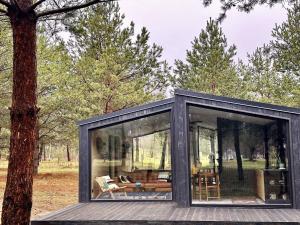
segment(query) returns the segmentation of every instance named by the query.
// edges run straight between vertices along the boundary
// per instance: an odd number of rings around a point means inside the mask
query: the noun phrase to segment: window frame
[[[128,119],[124,119],[113,122],[106,123],[102,125],[88,129],[88,184],[88,197],[90,202],[170,202],[175,201],[175,194],[173,190],[174,190],[175,183],[172,178],[172,185],[171,183],[172,191],[172,198],[167,200],[161,200],[141,199],[142,200],[136,199],[93,199],[92,196],[92,179],[91,181],[92,175],[92,148],[91,144],[92,132],[96,130],[106,128],[117,125],[133,121],[152,116],[154,116],[165,113],[169,113],[170,123],[170,143],[171,161],[171,165],[172,177],[174,173],[174,165],[173,142],[173,109],[173,105],[170,106],[172,107],[170,107],[156,111],[154,106],[153,108],[153,112],[150,112],[140,116],[136,116]]]
[[[232,207],[267,208],[293,208],[294,204],[294,191],[292,179],[293,177],[293,162],[291,156],[291,150],[292,152],[291,145],[292,141],[291,136],[291,118],[282,116],[268,115],[262,113],[258,113],[252,112],[248,110],[238,109],[230,109],[226,107],[216,105],[199,103],[195,101],[185,100],[186,108],[186,136],[187,140],[186,144],[188,155],[187,154],[188,160],[188,166],[189,196],[190,206],[195,207]],[[201,204],[193,203],[193,197],[191,185],[192,180],[191,179],[191,171],[190,169],[191,165],[190,148],[190,144],[189,139],[190,141],[189,122],[190,124],[189,115],[189,111],[190,107],[204,108],[228,113],[232,113],[261,118],[270,119],[277,119],[284,120],[287,125],[287,148],[288,170],[288,188],[290,196],[290,202],[286,204],[263,204],[265,205],[259,204],[215,204],[205,203]]]

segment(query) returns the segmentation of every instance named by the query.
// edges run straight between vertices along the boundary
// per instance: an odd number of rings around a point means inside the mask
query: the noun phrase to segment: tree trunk
[[[256,149],[253,145],[251,148],[250,146],[249,153],[250,153],[249,157],[249,161],[254,161],[254,154]]]
[[[69,144],[67,144],[67,150],[66,148],[67,152],[67,161],[70,162],[71,160],[69,146]]]
[[[139,160],[139,153],[140,155],[139,148],[139,137],[136,137],[136,157],[135,161],[138,162],[139,162],[140,158]]]
[[[36,17],[34,12],[25,12],[21,11],[33,3],[31,0],[18,1],[18,6],[13,6],[9,8],[9,15],[13,32],[13,88],[11,114],[11,127],[10,150],[8,172],[5,192],[3,201],[2,216],[2,225],[28,225],[30,222],[30,217],[32,205],[33,162],[33,157],[36,144],[36,123],[37,119],[36,94],[37,80],[36,73],[37,69],[36,62]]]
[[[269,143],[268,130],[268,126],[265,126],[264,129],[264,147],[265,163],[265,169],[269,169]]]
[[[210,133],[210,138],[211,152],[214,157],[213,160],[213,169],[214,173],[216,172],[215,153],[215,135],[213,132],[211,135]]]
[[[165,168],[165,159],[167,147],[168,135],[168,134],[169,133],[165,132],[164,140],[163,142],[163,146],[161,158],[159,169],[164,170]]]
[[[39,158],[38,156],[39,160],[39,164],[42,160],[42,157],[44,149],[44,143],[42,142],[40,142],[39,147]]]
[[[51,161],[52,159],[52,146],[50,142],[48,150],[48,160]]]
[[[283,123],[282,121],[278,121],[277,123],[278,131],[278,146],[277,150],[278,148],[279,163],[283,163],[284,164],[284,168],[286,168],[286,164],[285,147],[284,141],[285,137],[284,139]]]
[[[1,158],[1,148],[2,150],[1,142],[0,144],[0,160]],[[2,127],[0,127],[0,142],[2,138],[1,137],[1,133]],[[3,142],[4,142],[4,141],[3,140]],[[4,148],[4,145],[3,146]]]
[[[46,161],[47,160],[46,153],[46,146],[44,146],[43,151],[43,161]]]
[[[40,143],[39,145],[38,141],[37,141],[34,153],[33,166],[33,175],[37,175],[38,174],[38,170],[40,159],[40,149],[42,144]]]
[[[38,175],[38,169],[41,158],[41,149],[43,149],[43,145],[42,141],[39,137],[39,122],[37,117],[36,128],[36,147],[34,152],[33,167],[33,175]]]
[[[197,125],[193,125],[192,130],[192,132],[190,132],[191,136],[191,149],[192,147],[194,157],[193,158],[193,165],[197,166],[199,159],[199,145],[198,140],[199,142],[198,137],[199,137],[198,134],[198,127]]]
[[[0,143],[0,161],[2,157],[2,156],[1,149],[2,151],[2,147]],[[0,127],[0,134],[1,136],[1,131],[2,127]],[[0,139],[1,141],[1,137],[0,135]]]
[[[236,155],[237,163],[238,175],[238,179],[240,180],[244,180],[244,176],[243,172],[242,161],[240,149],[240,145],[239,130],[239,122],[235,121],[234,124],[233,132],[234,134],[234,144]]]
[[[218,173],[221,175],[223,167],[223,127],[222,127],[223,125],[222,120],[221,118],[217,118],[217,130],[218,146]]]

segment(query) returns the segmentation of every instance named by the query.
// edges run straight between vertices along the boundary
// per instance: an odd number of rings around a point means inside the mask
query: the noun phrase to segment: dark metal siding
[[[84,126],[79,128],[79,138],[80,136],[79,145],[79,202],[87,202],[89,201],[90,189],[89,168],[90,170],[90,155],[88,150],[89,148],[89,138],[88,131],[87,127]]]
[[[111,113],[98,116],[88,119],[80,121],[78,123],[79,126],[83,126],[89,124],[91,124],[106,120],[108,119],[126,115],[129,114],[146,110],[150,110],[156,107],[164,107],[165,105],[169,105],[173,103],[174,102],[174,98],[170,98],[168,99],[162,100],[142,105],[116,111]]]
[[[295,114],[300,115],[300,108],[295,108],[264,103],[252,101],[233,98],[220,96],[217,96],[209,94],[199,93],[180,89],[176,89],[175,91],[175,95],[185,96],[189,98],[196,98],[201,99],[212,100],[216,102],[223,103],[233,104],[243,106],[249,106],[253,108],[261,108],[268,109],[273,111],[277,111],[284,112],[291,114]]]
[[[294,189],[293,194],[294,192],[294,207],[298,209],[300,209],[300,116],[294,116],[296,115],[292,116],[291,125],[291,132],[290,136],[291,142],[291,159],[292,161],[290,167],[292,169],[293,181],[293,185]]]
[[[187,139],[186,134],[187,136],[187,122],[186,105],[184,101],[184,98],[180,96],[175,96],[174,115],[174,149],[173,153],[175,168],[174,180],[173,180],[175,188],[175,199],[178,204],[183,207],[186,207],[190,205],[190,201],[189,198],[190,194],[189,192],[190,188],[189,179],[189,167],[188,156]]]

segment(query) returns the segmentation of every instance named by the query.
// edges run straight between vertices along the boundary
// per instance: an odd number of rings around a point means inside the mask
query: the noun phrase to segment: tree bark
[[[13,87],[11,113],[11,129],[10,150],[8,172],[5,192],[3,201],[2,216],[2,225],[26,225],[30,224],[30,217],[32,205],[33,162],[33,157],[36,146],[36,125],[37,117],[36,96],[37,78],[36,74],[37,69],[36,62],[36,17],[33,11],[26,12],[25,10],[32,4],[32,0],[24,0],[22,1],[16,1],[18,6],[14,5],[8,8],[8,12],[13,32],[13,48],[14,52],[13,59]]]

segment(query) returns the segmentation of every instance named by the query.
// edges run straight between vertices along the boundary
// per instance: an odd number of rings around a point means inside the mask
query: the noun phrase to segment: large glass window
[[[109,200],[114,199],[121,200],[172,200],[172,194],[171,154],[170,137],[170,112],[167,112],[147,117],[99,129],[93,130],[91,134],[92,165],[91,184],[91,198],[96,199]]]
[[[190,146],[192,204],[225,204],[248,205],[281,204],[289,204],[291,198],[290,194],[288,162],[288,124],[285,120],[257,117],[248,115],[192,106],[189,106],[189,128]]]

